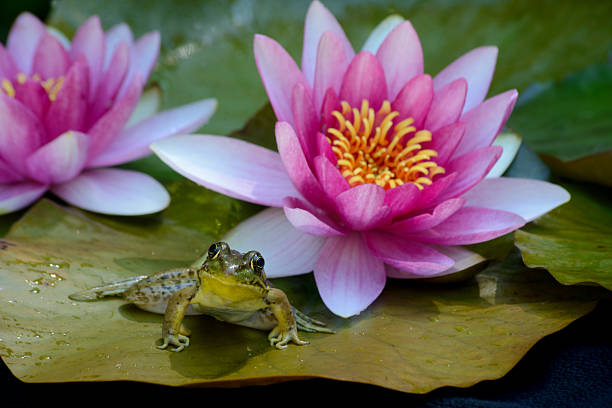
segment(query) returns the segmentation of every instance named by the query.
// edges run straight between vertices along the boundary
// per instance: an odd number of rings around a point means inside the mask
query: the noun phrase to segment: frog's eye
[[[221,243],[215,243],[211,245],[208,250],[208,256],[210,259],[214,259],[218,256],[221,251],[222,247],[220,244]]]
[[[261,273],[263,271],[265,263],[264,259],[260,254],[256,253],[251,257],[250,264],[252,270],[257,273]]]

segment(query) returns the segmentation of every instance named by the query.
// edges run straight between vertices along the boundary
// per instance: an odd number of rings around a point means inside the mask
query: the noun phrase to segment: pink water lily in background
[[[151,153],[149,146],[151,142],[176,134],[191,132],[205,123],[216,109],[216,102],[212,99],[203,100],[155,115],[133,124],[128,122],[140,99],[143,87],[156,61],[160,46],[160,34],[156,31],[146,34],[135,42],[128,25],[119,24],[105,33],[98,17],[91,17],[80,26],[71,43],[48,30],[35,16],[25,12],[19,16],[10,30],[6,46],[0,45],[0,215],[27,206],[49,190],[71,204],[95,212],[125,215],[145,214],[160,211],[168,205],[169,196],[164,187],[148,175],[129,170],[105,168],[143,157]]]
[[[258,249],[265,255],[268,277],[286,276],[313,271],[320,295],[330,311],[345,317],[357,314],[373,302],[383,290],[387,278],[417,278],[439,276],[455,272],[479,257],[460,245],[487,241],[516,229],[569,199],[569,194],[562,188],[544,181],[510,178],[485,178],[502,153],[502,147],[492,145],[514,106],[518,94],[514,89],[486,99],[495,66],[498,49],[486,45],[464,54],[432,78],[423,72],[423,56],[420,42],[411,22],[391,16],[374,30],[362,51],[356,54],[335,17],[318,1],[312,3],[306,16],[301,70],[279,43],[262,35],[255,36],[254,49],[258,70],[278,120],[276,127],[278,153],[236,139],[206,135],[175,136],[153,144],[153,151],[175,170],[206,187],[243,200],[272,207],[241,223],[226,236],[231,246],[241,250]]]

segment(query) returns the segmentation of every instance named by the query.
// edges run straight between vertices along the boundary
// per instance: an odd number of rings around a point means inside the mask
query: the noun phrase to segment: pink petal
[[[560,186],[543,181],[531,179],[509,178],[493,178],[482,180],[462,197],[466,199],[466,205],[506,211],[517,214],[529,222],[562,204],[570,200],[570,194]]]
[[[363,231],[378,227],[389,221],[391,212],[390,208],[384,204],[385,198],[385,190],[376,184],[368,183],[353,187],[340,194],[335,198],[338,211],[340,216],[343,220],[352,230]]]
[[[292,109],[293,88],[299,83],[310,89],[303,75],[289,54],[275,41],[263,35],[255,35],[254,44],[255,61],[261,78],[275,113],[278,121],[286,121],[292,124],[294,123]]]
[[[47,186],[29,182],[23,182],[25,183],[5,184],[0,184],[0,215],[9,213],[25,207],[36,200],[44,194],[47,189]]]
[[[438,153],[434,160],[443,167],[451,157],[464,136],[465,132],[465,124],[460,122],[456,122],[443,127],[437,130],[433,133],[431,142],[426,142],[422,143],[422,148],[435,150]]]
[[[235,198],[264,205],[282,207],[284,197],[290,196],[299,197],[286,172],[278,153],[234,138],[204,135],[180,135],[158,141],[151,145],[151,149],[170,167],[187,178],[210,189]]]
[[[303,274],[312,271],[321,248],[325,242],[325,238],[304,233],[292,226],[287,219],[282,208],[267,208],[254,216],[247,219],[225,234],[221,239],[227,242],[231,248],[243,252],[258,250],[263,256],[265,260],[265,274],[271,278]]]
[[[498,146],[490,146],[466,154],[455,158],[448,163],[446,169],[448,173],[458,173],[456,181],[451,185],[437,198],[437,202],[451,198],[458,197],[467,191],[483,179],[490,170],[501,155],[503,149]]]
[[[0,184],[11,183],[17,181],[22,181],[23,177],[17,172],[7,163],[0,156]]]
[[[88,136],[82,133],[73,131],[68,131],[40,148],[27,158],[26,164],[30,177],[35,180],[43,184],[48,184],[63,183],[72,179],[78,175],[84,167],[87,156],[88,147],[89,143]]]
[[[439,196],[446,192],[455,182],[458,175],[457,173],[449,173],[448,171],[446,176],[436,178],[432,185],[426,186],[420,195],[418,202],[414,206],[415,209],[421,209],[430,207],[431,204],[435,202],[440,202],[440,200],[437,200]]]
[[[337,118],[333,117],[331,113],[335,110],[341,111],[341,104],[339,99],[336,93],[333,88],[328,88],[323,99],[321,107],[321,118],[322,118],[324,127],[336,126],[338,122]]]
[[[366,51],[362,51],[353,58],[344,76],[340,93],[340,99],[349,103],[353,107],[360,108],[363,100],[367,100],[373,109],[378,110],[388,95],[384,71],[380,63],[374,55]]]
[[[335,163],[337,163],[337,159],[335,155],[327,138],[321,133],[317,133],[317,145],[318,155],[324,156],[327,160],[335,166]]]
[[[206,99],[160,113],[124,130],[97,156],[88,163],[89,167],[113,166],[143,157],[152,153],[149,144],[174,135],[189,133],[197,129],[207,122],[216,109],[217,103],[215,99]]]
[[[439,273],[453,266],[454,260],[437,251],[429,246],[417,242],[402,238],[386,232],[378,231],[370,231],[363,234],[364,241],[372,254],[385,263],[399,269],[400,271],[423,276],[427,276]]]
[[[68,130],[81,131],[85,130],[87,109],[88,85],[89,82],[87,66],[77,60],[71,67],[66,76],[61,88],[57,94],[56,99],[50,104],[45,117],[45,125],[49,139],[52,139]]]
[[[362,50],[368,51],[375,54],[382,43],[389,34],[394,28],[405,20],[404,18],[396,14],[389,16],[379,23],[372,31],[363,45]]]
[[[97,91],[97,86],[101,79],[105,55],[105,36],[101,26],[100,19],[96,16],[92,16],[79,27],[73,39],[70,52],[73,60],[76,60],[79,56],[83,55],[89,68],[89,83],[90,97],[93,98]]]
[[[328,89],[332,88],[336,93],[340,93],[340,88],[344,75],[349,64],[349,59],[344,51],[345,47],[341,39],[331,31],[327,31],[322,36],[318,46],[316,64],[316,68],[314,72],[314,99],[316,112],[320,112],[324,97]]]
[[[314,208],[298,198],[288,197],[284,199],[284,211],[287,218],[294,227],[305,233],[318,236],[327,237],[332,236],[345,235],[341,227],[336,224],[333,220],[322,213],[317,212]]]
[[[142,83],[140,79],[140,74],[137,74],[122,99],[115,103],[112,108],[101,117],[91,128],[88,132],[91,142],[89,156],[91,160],[105,151],[122,130],[128,121],[140,98],[142,87]]]
[[[0,42],[0,78],[6,78],[10,80],[14,80],[18,72],[17,67],[11,56]]]
[[[400,121],[410,117],[414,119],[413,125],[418,129],[422,129],[426,116],[430,109],[431,103],[433,99],[433,83],[431,77],[426,75],[418,75],[412,78],[399,92],[392,104],[392,109],[399,112],[399,115],[395,121]]]
[[[140,215],[158,212],[166,208],[170,200],[168,193],[160,183],[146,174],[128,170],[110,168],[106,169],[87,170],[74,179],[66,183],[57,185],[52,188],[52,192],[71,204],[86,210],[105,214],[120,215]]]
[[[503,127],[513,108],[517,98],[518,94],[516,90],[510,90],[490,98],[463,115],[461,119],[466,125],[466,132],[461,142],[454,153],[454,157],[476,150],[483,147],[490,146]]]
[[[7,50],[12,57],[19,71],[29,75],[31,72],[34,56],[39,42],[46,33],[45,26],[32,14],[26,12],[19,15],[10,30],[7,41]]]
[[[32,70],[35,74],[39,74],[43,79],[54,78],[58,78],[66,74],[70,65],[70,56],[64,47],[57,38],[47,32],[40,41],[34,56],[33,66]]]
[[[331,32],[339,39],[344,49],[344,53],[349,60],[354,56],[354,51],[342,28],[334,17],[325,6],[318,1],[312,1],[305,18],[304,37],[302,55],[302,70],[306,79],[311,86],[315,81],[315,67],[317,64],[317,53],[321,38],[325,32]]]
[[[383,262],[371,254],[360,234],[354,233],[347,236],[328,238],[320,252],[314,268],[314,276],[320,294],[325,305],[334,313],[343,317],[348,317],[358,314],[367,307],[379,296],[383,289],[386,281],[385,270]]]
[[[22,84],[18,82],[14,84],[15,90],[15,98],[31,111],[37,118],[44,118],[51,103],[48,93],[42,86],[39,81],[36,81],[32,79],[28,79],[25,83]]]
[[[292,110],[295,123],[295,130],[300,142],[301,147],[309,163],[317,153],[316,136],[320,127],[320,119],[314,106],[312,98],[312,93],[305,88],[302,84],[297,84],[294,88],[292,102]]]
[[[161,42],[161,36],[159,31],[153,31],[144,35],[137,40],[133,47],[134,55],[133,66],[135,70],[135,73],[141,73],[142,82],[145,84],[157,60],[159,53]]]
[[[521,217],[515,214],[506,211],[475,207],[469,207],[465,206],[443,222],[435,227],[431,229],[404,236],[423,242],[442,245],[463,245],[476,243],[486,241],[500,236],[519,228],[525,224],[525,220]]]
[[[376,53],[376,57],[380,62],[384,70],[390,99],[394,99],[406,83],[411,79],[417,75],[423,74],[423,54],[420,42],[417,34],[412,25],[409,21],[404,21],[395,27],[385,39]]]
[[[425,121],[425,128],[431,131],[436,131],[442,127],[456,122],[461,114],[465,100],[467,89],[467,83],[465,79],[459,78],[435,92],[434,98],[431,104],[430,110]]]
[[[121,23],[114,26],[106,32],[105,39],[105,56],[103,68],[105,72],[106,71],[116,51],[116,47],[123,42],[129,47],[127,48],[132,48],[133,44],[133,36],[131,31],[128,25],[124,23]]]
[[[339,194],[349,189],[349,185],[345,178],[341,174],[338,168],[333,164],[324,155],[315,157],[314,162],[314,168],[316,176],[323,188],[330,197],[335,197]]]
[[[435,206],[431,213],[427,212],[408,218],[394,222],[393,224],[384,229],[397,234],[404,235],[432,228],[438,225],[450,217],[464,206],[465,199],[461,198],[453,198],[445,201]]]
[[[419,200],[421,193],[414,183],[406,183],[402,185],[386,191],[384,204],[388,206],[391,210],[391,217],[394,218],[407,213],[415,207]]]
[[[326,209],[330,207],[330,201],[322,188],[320,183],[314,176],[305,157],[296,134],[290,125],[286,122],[277,122],[276,127],[276,137],[279,154],[289,177],[298,191],[311,203],[317,207]]]
[[[18,101],[0,92],[0,155],[9,166],[20,173],[25,174],[25,158],[29,155],[44,143],[46,137],[44,129],[36,116]]]
[[[103,79],[99,86],[98,91],[89,115],[89,123],[91,124],[98,120],[102,114],[112,107],[113,102],[122,83],[123,83],[128,71],[130,62],[130,51],[128,45],[122,41],[116,48],[108,68],[104,74]]]
[[[161,41],[160,33],[157,30],[144,35],[135,43],[131,49],[130,58],[131,62],[123,83],[118,93],[118,97],[122,97],[127,92],[129,85],[133,78],[139,75],[143,84],[145,84],[157,60],[159,53]]]
[[[497,47],[491,46],[486,46],[474,49],[460,57],[441,71],[434,79],[434,88],[436,91],[459,78],[466,78],[468,85],[468,90],[464,107],[462,112],[467,112],[482,102],[486,96],[494,72],[498,51]]]
[[[486,259],[478,254],[460,246],[450,246],[428,245],[437,251],[450,258],[454,261],[454,266],[437,273],[433,273],[427,276],[429,277],[443,276],[462,271],[466,269],[486,262]],[[387,276],[392,278],[411,279],[417,278],[422,279],[423,275],[416,273],[410,273],[410,272],[398,269],[386,264]]]

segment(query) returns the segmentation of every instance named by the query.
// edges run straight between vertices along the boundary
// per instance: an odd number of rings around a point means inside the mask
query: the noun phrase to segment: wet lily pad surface
[[[185,324],[193,331],[191,346],[179,354],[157,349],[161,335],[161,316],[147,313],[116,299],[79,303],[68,299],[68,294],[101,283],[191,263],[224,230],[204,227],[232,221],[209,219],[196,228],[179,216],[183,200],[176,196],[171,207],[160,215],[126,223],[64,207],[47,200],[39,201],[10,231],[0,252],[0,355],[13,373],[24,382],[35,382],[131,380],[172,385],[232,385],[264,383],[314,377],[360,382],[420,394],[445,385],[465,386],[504,375],[538,339],[560,329],[591,310],[595,305],[593,289],[561,286],[544,271],[525,269],[516,251],[503,261],[496,261],[471,280],[458,284],[438,285],[396,280],[389,282],[383,294],[365,313],[347,320],[333,316],[321,302],[311,275],[274,280],[275,285],[285,290],[294,305],[337,330],[335,334],[301,334],[311,344],[279,351],[269,346],[265,332],[222,323],[205,316],[188,317]],[[169,185],[170,191],[195,200],[214,209],[236,201],[180,181]],[[236,204],[234,217],[242,217],[258,209]]]

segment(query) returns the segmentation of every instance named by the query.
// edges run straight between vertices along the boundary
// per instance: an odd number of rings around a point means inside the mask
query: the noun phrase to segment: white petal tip
[[[504,133],[500,133],[494,141],[493,145],[502,147],[503,151],[501,156],[486,177],[489,178],[502,176],[511,164],[516,156],[522,142],[521,136],[512,132],[506,132]]]
[[[163,210],[170,204],[170,196],[163,186],[150,176],[135,171],[111,168],[88,170],[69,182],[54,186],[52,192],[74,206],[93,212],[112,215],[131,216],[152,214]]]
[[[372,52],[374,55],[384,40],[387,36],[394,28],[405,20],[401,15],[396,14],[392,14],[384,19],[371,33],[364,44],[361,50]]]

